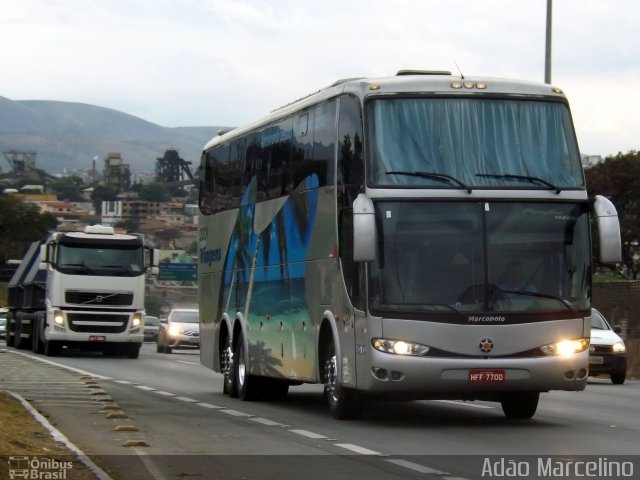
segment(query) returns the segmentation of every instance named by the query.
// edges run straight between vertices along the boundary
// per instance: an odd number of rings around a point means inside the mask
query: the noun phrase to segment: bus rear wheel
[[[360,393],[355,390],[343,387],[338,380],[338,366],[333,339],[331,339],[327,349],[326,357],[323,362],[324,368],[324,395],[328,403],[330,411],[333,417],[337,419],[354,419],[359,417],[362,413],[364,409],[364,401]]]
[[[245,350],[243,337],[239,335],[236,345],[234,356],[234,380],[237,387],[237,392],[238,396],[241,400],[248,401],[258,399],[260,387],[259,382],[260,379],[248,373],[248,355],[246,355]]]
[[[501,401],[501,406],[506,417],[510,419],[529,419],[533,417],[537,409],[539,398],[539,392],[523,392],[521,393],[515,393],[506,395]]]

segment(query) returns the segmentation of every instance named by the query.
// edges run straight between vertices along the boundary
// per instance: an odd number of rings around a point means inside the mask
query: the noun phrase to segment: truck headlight
[[[64,315],[62,311],[58,310],[54,310],[53,315],[53,320],[55,324],[60,326],[64,326]]]
[[[429,347],[421,344],[398,340],[377,338],[372,340],[372,346],[377,350],[382,352],[400,355],[406,355],[419,356],[424,355],[429,351]]]
[[[142,324],[142,314],[138,313],[134,313],[132,319],[132,328],[139,328]]]
[[[547,355],[552,356],[558,355],[561,356],[568,356],[585,351],[589,347],[590,341],[588,338],[580,338],[582,339],[567,340],[545,345],[541,347],[542,352]]]

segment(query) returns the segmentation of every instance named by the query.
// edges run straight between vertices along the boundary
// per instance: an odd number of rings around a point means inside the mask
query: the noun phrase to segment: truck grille
[[[108,314],[102,315],[87,313],[67,313],[67,318],[70,329],[75,332],[111,333],[120,333],[125,332],[130,315],[114,314]]]
[[[133,293],[92,292],[73,290],[67,290],[65,293],[65,302],[71,304],[107,306],[130,306],[133,301]]]

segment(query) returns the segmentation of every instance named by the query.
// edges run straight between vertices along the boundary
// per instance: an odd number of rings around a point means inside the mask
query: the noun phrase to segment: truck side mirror
[[[159,250],[157,249],[149,249],[149,257],[150,263],[148,266],[150,275],[158,275],[159,271]]]
[[[39,255],[39,262],[38,269],[41,270],[46,270],[48,266],[49,259],[48,258],[48,245],[45,243],[40,246]]]
[[[600,262],[607,264],[614,264],[621,261],[621,239],[620,226],[616,208],[611,201],[605,197],[600,195],[596,195],[593,205],[593,209],[597,225],[600,250]]]
[[[354,239],[353,246],[354,261],[361,262],[373,261],[375,259],[376,243],[376,227],[374,206],[372,201],[365,194],[360,193],[353,203],[353,229]]]

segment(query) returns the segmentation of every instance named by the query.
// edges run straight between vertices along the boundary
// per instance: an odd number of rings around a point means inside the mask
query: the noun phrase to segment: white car
[[[589,360],[589,375],[596,376],[603,374],[608,374],[613,384],[623,384],[626,378],[626,348],[623,341],[618,334],[621,332],[621,327],[616,327],[612,328],[601,313],[597,309],[592,309],[591,324],[591,338]]]
[[[174,308],[170,312],[166,320],[162,318],[159,329],[156,342],[158,353],[171,353],[174,348],[194,348],[196,349],[200,347],[199,325],[199,313],[198,309],[181,308]]]
[[[6,339],[6,330],[7,316],[8,310],[4,308],[0,308],[0,339]]]

